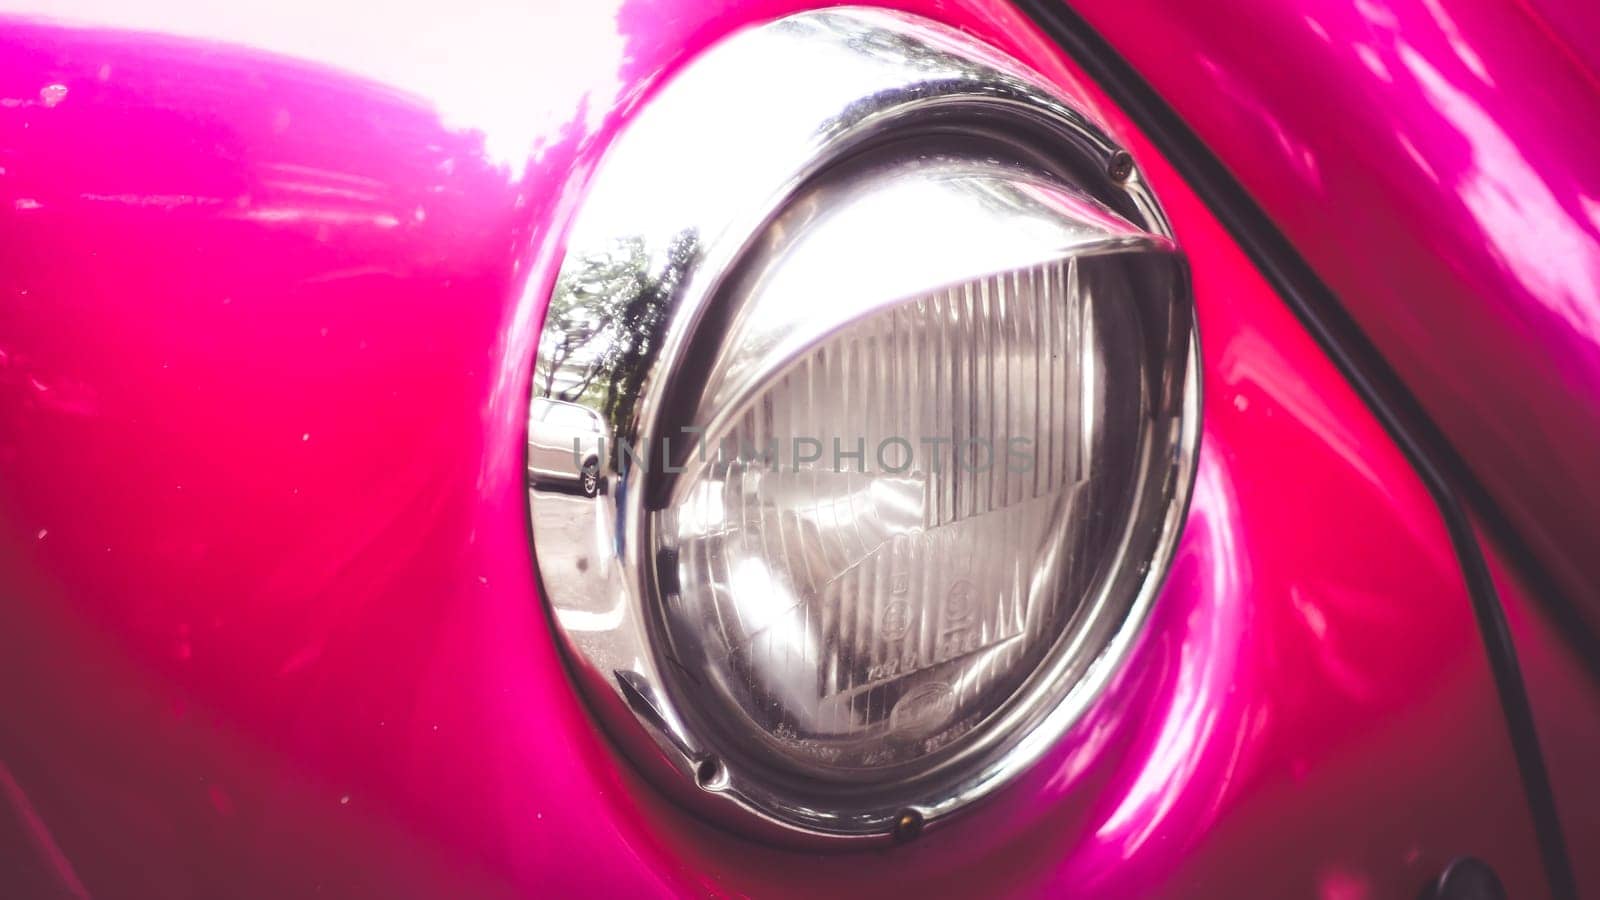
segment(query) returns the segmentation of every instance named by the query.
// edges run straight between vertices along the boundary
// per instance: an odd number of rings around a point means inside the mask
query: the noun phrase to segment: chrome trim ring
[[[1171,560],[1190,491],[1199,431],[1198,351],[1184,270],[1164,216],[1128,156],[1088,119],[1011,61],[951,29],[908,15],[844,7],[800,14],[738,33],[702,54],[651,98],[606,154],[573,227],[541,338],[531,403],[528,465],[534,550],[543,592],[580,686],[609,732],[658,783],[709,817],[772,840],[860,844],[921,831],[1015,778],[1077,721],[1127,653]],[[651,515],[672,497],[671,474],[603,452],[576,454],[563,491],[556,457],[589,439],[651,447],[689,412],[719,400],[699,395],[708,362],[691,350],[707,331],[727,327],[724,291],[749,267],[759,239],[796,199],[848,164],[898,154],[954,155],[1079,193],[1132,227],[1135,235],[1112,242],[1176,259],[1172,297],[1158,298],[1162,346],[1172,369],[1144,392],[1156,414],[1130,451],[1142,461],[1141,502],[1150,531],[1091,599],[1106,611],[1052,649],[1032,702],[985,726],[995,733],[932,775],[854,798],[802,781],[778,779],[724,749],[697,722],[692,675],[675,662],[661,617],[657,565],[650,548]],[[564,399],[551,394],[576,345],[589,347],[585,368]],[[1015,271],[1015,260],[996,259],[966,274],[973,279]],[[1082,250],[1062,246],[1061,259]]]

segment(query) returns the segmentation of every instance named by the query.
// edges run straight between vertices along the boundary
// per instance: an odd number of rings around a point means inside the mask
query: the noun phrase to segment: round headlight
[[[779,835],[864,839],[928,825],[1010,779],[1074,723],[1124,655],[1170,559],[1187,498],[1198,426],[1195,345],[1185,263],[1127,157],[1085,119],[984,48],[924,21],[855,9],[802,14],[735,36],[705,54],[658,94],[606,156],[574,231],[541,339],[529,433],[530,497],[538,568],[557,624],[599,714],[627,750],[669,788],[710,814]]]

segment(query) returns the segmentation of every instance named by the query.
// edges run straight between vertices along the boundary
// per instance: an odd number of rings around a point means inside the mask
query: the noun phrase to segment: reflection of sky
[[[593,131],[621,91],[619,75],[624,49],[614,18],[615,7],[607,3],[569,3],[556,10],[547,3],[497,3],[492,0],[452,0],[446,14],[437,0],[340,0],[323,3],[228,3],[211,0],[163,0],[157,4],[119,0],[5,0],[5,13],[233,43],[341,69],[424,99],[435,108],[448,128],[482,132],[490,161],[501,164],[520,163],[538,150],[541,136],[553,134],[572,117],[573,98],[565,86],[591,85],[585,127]],[[562,39],[532,42],[530,37],[548,33],[559,29]]]
[[[1471,223],[1481,230],[1495,262],[1549,310],[1577,332],[1591,339],[1600,339],[1600,244],[1594,235],[1600,230],[1600,203],[1579,193],[1575,209],[1566,208],[1561,191],[1502,122],[1507,120],[1496,78],[1474,44],[1482,35],[1469,35],[1439,0],[1421,0],[1425,14],[1402,21],[1384,4],[1361,0],[1353,6],[1360,25],[1343,27],[1338,39],[1376,79],[1394,85],[1388,126],[1388,132],[1424,177],[1454,195],[1472,214]],[[1303,23],[1321,42],[1336,43],[1327,25],[1308,14]],[[1276,116],[1262,118],[1281,138],[1284,127]],[[1426,105],[1411,101],[1418,94]],[[1538,137],[1521,127],[1524,136]]]
[[[1470,146],[1471,157],[1458,173],[1455,193],[1475,215],[1499,261],[1534,295],[1578,332],[1600,339],[1600,247],[1582,223],[1568,213],[1537,168],[1521,152],[1516,142],[1468,92],[1452,83],[1419,52],[1402,43],[1398,55],[1440,115],[1449,121]]]
[[[1427,105],[1393,106],[1408,112],[1391,116],[1390,133],[1425,177],[1456,196],[1473,214],[1472,221],[1481,231],[1496,262],[1534,297],[1581,335],[1600,339],[1600,251],[1585,196],[1577,210],[1568,210],[1546,175],[1501,122],[1503,110],[1495,109],[1497,82],[1471,39],[1439,0],[1423,0],[1427,21],[1400,21],[1392,9],[1363,0],[1354,7],[1365,29],[1349,29],[1347,45],[1364,67],[1380,80],[1396,85],[1408,73],[1410,83],[1394,88],[1397,99],[1408,100],[1407,93],[1418,93]],[[1306,27],[1327,42],[1328,30],[1309,16]],[[1415,116],[1418,109],[1428,109],[1432,116]],[[1436,52],[1441,40],[1446,52]]]

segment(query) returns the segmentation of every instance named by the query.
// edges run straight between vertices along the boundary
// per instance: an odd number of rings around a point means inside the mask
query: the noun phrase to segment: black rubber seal
[[[1561,900],[1577,900],[1576,883],[1517,655],[1502,606],[1461,497],[1466,494],[1513,549],[1524,571],[1540,573],[1523,544],[1509,530],[1465,465],[1396,374],[1304,258],[1192,130],[1100,35],[1061,0],[1013,0],[1014,4],[1059,45],[1140,128],[1213,213],[1368,406],[1416,470],[1438,506],[1458,558],[1493,675],[1552,895]],[[1569,636],[1582,642],[1588,630],[1568,617],[1558,615],[1558,626],[1579,625]],[[1552,587],[1547,578],[1538,578],[1541,588]]]

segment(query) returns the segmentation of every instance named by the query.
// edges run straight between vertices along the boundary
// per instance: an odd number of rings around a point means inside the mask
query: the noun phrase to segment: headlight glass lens
[[[1095,543],[1091,471],[1105,402],[1091,307],[1072,291],[1073,265],[1060,262],[929,293],[853,324],[788,366],[721,434],[712,435],[679,500],[663,512],[655,534],[676,562],[677,590],[666,599],[675,645],[702,652],[711,696],[738,737],[798,770],[859,779],[920,761],[959,741],[1016,692],[1071,618],[1093,564]]]
[[[842,784],[913,778],[985,735],[988,719],[1038,693],[1035,676],[1046,655],[1093,623],[1100,610],[1085,607],[1133,514],[1135,451],[1147,408],[1136,295],[1172,288],[1178,272],[1171,249],[1087,198],[1015,167],[926,155],[858,166],[802,196],[769,226],[756,257],[725,289],[738,309],[715,350],[693,434],[704,436],[653,524],[664,616],[673,653],[696,678],[686,688],[726,749],[755,765]],[[980,252],[1046,261],[908,294],[905,285],[939,279],[939,267],[993,238],[1005,243]]]

